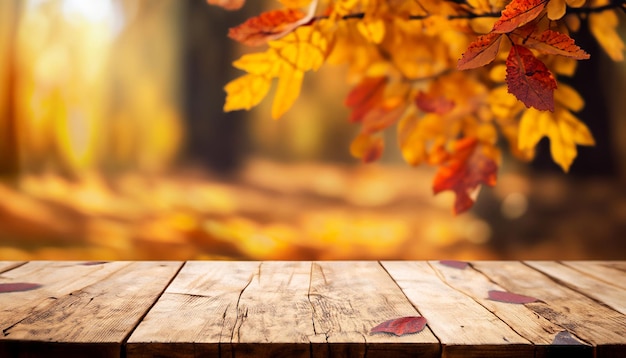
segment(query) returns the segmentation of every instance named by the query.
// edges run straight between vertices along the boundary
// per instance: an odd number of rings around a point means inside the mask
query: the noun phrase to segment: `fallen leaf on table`
[[[370,333],[390,333],[395,335],[400,336],[408,334],[417,333],[423,330],[427,322],[426,318],[419,316],[409,316],[407,317],[403,317],[386,321],[378,325],[371,329]]]
[[[80,265],[87,266],[99,265],[108,263],[108,261],[88,261],[86,262],[80,263]]]
[[[521,304],[529,303],[539,301],[536,298],[503,291],[491,290],[488,293],[488,297],[490,300],[502,302],[506,303]]]
[[[464,269],[470,264],[467,262],[452,260],[442,260],[438,262],[445,266],[452,267],[458,269]]]
[[[552,345],[583,345],[583,343],[578,340],[574,337],[567,331],[563,330],[565,331],[560,331],[555,337],[552,343]]]
[[[42,287],[42,285],[33,283],[16,282],[18,283],[4,283],[0,284],[0,293],[19,292],[33,290]]]

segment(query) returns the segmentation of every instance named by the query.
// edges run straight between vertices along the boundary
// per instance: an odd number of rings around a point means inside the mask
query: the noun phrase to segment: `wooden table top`
[[[418,356],[423,357],[626,357],[626,261],[475,261],[464,267],[459,262],[409,261],[235,262],[231,261],[93,262],[47,261],[18,262],[0,261],[0,357],[264,357],[329,357],[333,356],[386,357]],[[373,327],[387,320],[408,316],[424,316],[428,323],[420,333],[399,335],[370,332]],[[502,291],[536,298],[535,302],[523,304],[497,301],[489,298],[489,291]]]

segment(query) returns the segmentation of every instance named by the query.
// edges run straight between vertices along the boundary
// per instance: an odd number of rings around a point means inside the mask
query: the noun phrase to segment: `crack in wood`
[[[30,316],[26,316],[20,320],[3,329],[2,332],[4,337],[7,337],[10,333],[9,331],[22,322],[28,318]]]
[[[309,278],[309,283],[307,295],[307,298],[312,310],[311,311],[311,319],[314,333],[317,335],[319,333],[316,326],[315,321],[316,309],[311,299],[311,291],[313,279],[313,270],[315,263],[311,263],[310,273]]]
[[[235,315],[236,313],[235,320],[231,333],[230,342],[232,345],[234,342],[235,332],[237,332],[237,343],[240,339],[240,332],[242,323],[243,325],[244,318],[247,317],[247,309],[244,316],[239,313],[240,308],[240,304],[241,298],[245,291],[250,285],[254,279],[254,277],[258,275],[258,280],[260,280],[262,261],[258,267],[257,273],[251,274],[247,282],[244,286],[240,291],[236,302],[235,309]],[[233,357],[234,355],[234,347],[232,350]]]

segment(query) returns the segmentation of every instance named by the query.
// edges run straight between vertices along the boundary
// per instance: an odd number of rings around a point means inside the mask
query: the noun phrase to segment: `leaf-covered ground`
[[[132,175],[106,180],[95,174],[75,182],[53,175],[22,177],[16,187],[0,183],[0,259],[68,259],[91,260],[118,259],[187,259],[218,258],[259,259],[501,259],[623,259],[626,246],[626,185],[608,180],[580,180],[561,174],[529,178],[508,172],[502,173],[499,187],[482,191],[480,203],[469,214],[453,217],[449,209],[454,197],[451,193],[433,197],[429,183],[433,173],[426,169],[364,165],[352,167],[314,164],[281,164],[257,159],[251,161],[235,180],[219,180],[199,171],[181,170],[176,175],[150,178]]]

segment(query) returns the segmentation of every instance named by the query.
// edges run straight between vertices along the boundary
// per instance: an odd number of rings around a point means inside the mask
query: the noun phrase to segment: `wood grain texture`
[[[206,355],[234,357],[297,357],[360,356],[367,351],[369,356],[391,357],[412,356],[420,352],[426,357],[439,356],[439,343],[430,331],[399,337],[386,334],[369,335],[369,330],[379,322],[400,316],[418,314],[400,290],[377,262],[343,262],[321,263],[299,262],[224,262],[218,263],[188,262],[129,339],[127,346],[128,357],[197,357]]]
[[[183,263],[177,262],[114,262],[98,265],[86,266],[71,262],[30,262],[22,266],[4,273],[0,281],[27,282],[40,283],[42,287],[32,291],[0,294],[0,323],[3,331],[0,337],[0,356],[15,357],[41,356],[41,351],[53,356],[78,357],[88,356],[119,357],[125,340],[174,276]]]
[[[626,290],[626,265],[624,262],[610,261],[563,261],[562,264],[587,275],[593,276],[595,278],[610,285],[619,287]]]
[[[0,283],[26,282],[42,285],[31,291],[0,293],[0,357],[231,357],[486,357],[626,357],[626,319],[622,284],[626,266],[624,262],[533,261],[527,262],[472,262],[463,270],[434,262],[398,261],[266,262],[126,262],[90,263],[54,261],[14,262],[2,261],[0,265]],[[383,333],[370,333],[371,328],[390,319],[420,315],[428,319],[428,326],[421,333],[399,336]],[[535,297],[541,301],[520,305],[487,300],[489,290],[499,290]]]
[[[23,261],[0,261],[0,274],[25,264],[25,262]]]
[[[591,276],[583,274],[569,267],[554,261],[530,261],[524,263],[548,275],[561,284],[571,288],[608,306],[623,314],[626,314],[626,289],[619,288],[608,284]]]
[[[504,261],[483,261],[479,262],[472,262],[473,267],[510,292],[535,297],[542,301],[526,304],[526,307],[555,324],[564,327],[581,339],[593,345],[596,357],[606,357],[623,356],[626,346],[626,316],[577,292],[558,284],[546,275],[520,262]]]
[[[552,344],[558,334],[567,329],[553,323],[521,304],[511,304],[487,299],[489,290],[505,291],[504,288],[491,281],[488,277],[469,266],[464,269],[459,269],[440,264],[437,260],[429,264],[445,282],[453,288],[470,297],[502,320],[516,332],[533,344],[535,349],[534,357],[564,356],[571,357],[593,357],[593,348],[581,341],[579,345],[556,346]]]
[[[239,297],[235,311],[236,315],[231,337],[232,344],[222,349],[222,355],[241,357],[310,357],[310,339],[315,333],[311,318],[313,311],[307,297],[310,278],[311,262],[264,262],[259,264],[259,270]]]
[[[342,356],[406,357],[413,356],[432,357],[439,356],[439,342],[429,329],[425,328],[422,332],[398,337],[393,335],[384,333],[370,334],[371,328],[385,321],[399,317],[420,315],[378,262],[349,261],[351,262],[316,262],[312,264],[309,296],[313,311],[313,319],[317,342],[313,347],[313,357]]]
[[[127,343],[127,357],[185,357],[218,356],[221,350],[231,343],[239,311],[237,304],[242,293],[258,274],[261,262],[222,262],[188,261],[176,277],[130,337]]]
[[[404,261],[383,261],[383,265],[418,310],[428,319],[429,325],[442,344],[442,354],[446,357],[533,357],[534,349],[530,342],[518,334],[501,320],[470,297],[453,288],[444,282],[431,267],[428,262]]]

